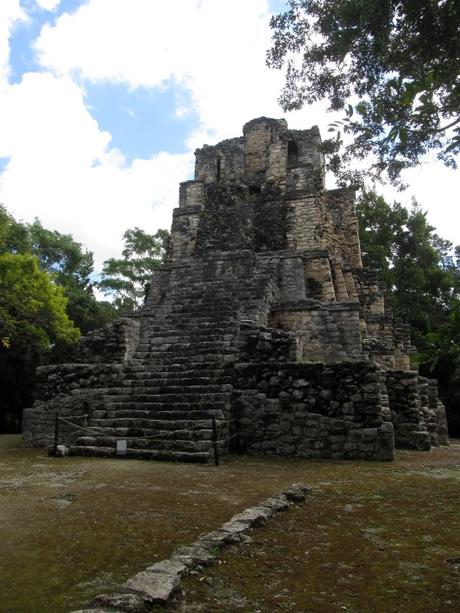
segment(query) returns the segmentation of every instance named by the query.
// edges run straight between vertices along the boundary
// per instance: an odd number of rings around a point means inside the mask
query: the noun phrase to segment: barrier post
[[[53,455],[57,457],[57,451],[59,435],[59,417],[57,412],[56,411],[55,417],[54,438],[53,451]]]
[[[213,440],[213,444],[214,460],[215,466],[219,466],[219,457],[218,453],[217,436],[217,430],[216,421],[214,417],[212,419]]]

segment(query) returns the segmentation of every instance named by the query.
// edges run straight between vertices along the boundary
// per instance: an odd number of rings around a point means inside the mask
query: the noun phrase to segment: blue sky
[[[193,112],[182,118],[177,119],[174,110],[178,102],[190,106],[189,94],[186,89],[166,84],[159,90],[153,90],[144,87],[128,88],[125,84],[111,83],[107,81],[93,82],[80,79],[75,75],[84,88],[86,105],[90,113],[98,123],[101,129],[110,132],[112,145],[122,151],[129,163],[138,158],[146,158],[157,152],[166,150],[172,153],[183,153],[187,152],[186,139],[192,132],[197,119]],[[28,9],[30,19],[27,23],[18,22],[14,28],[10,40],[10,84],[20,83],[24,73],[42,70],[32,46],[46,24],[53,25],[62,14],[75,12],[87,0],[62,0],[53,11],[45,10],[30,0],[21,4]],[[273,6],[283,4],[274,1]]]
[[[112,145],[122,151],[129,163],[138,158],[146,158],[157,152],[166,150],[172,153],[185,153],[187,149],[186,140],[199,119],[193,111],[179,119],[174,112],[178,103],[192,109],[189,92],[175,83],[165,84],[160,90],[143,87],[129,88],[125,84],[113,83],[106,81],[92,82],[75,76],[84,86],[86,107],[102,129],[108,131],[112,136]],[[12,31],[10,42],[10,83],[20,83],[24,73],[42,70],[32,46],[45,25],[54,25],[59,17],[67,13],[73,13],[88,0],[61,0],[53,10],[46,10],[38,5],[34,0],[27,0],[20,3],[27,11],[30,19],[27,23],[18,22]],[[270,0],[267,4],[271,12],[281,12],[285,6],[285,2],[278,0]]]
[[[101,128],[111,133],[113,146],[119,148],[130,162],[137,158],[146,158],[159,151],[166,150],[173,154],[187,152],[186,140],[193,130],[197,117],[193,112],[182,118],[177,118],[174,111],[179,96],[187,103],[188,99],[188,92],[168,85],[161,93],[144,88],[128,89],[122,84],[85,84],[85,98],[88,109]]]
[[[283,75],[265,68],[265,53],[270,44],[269,20],[272,13],[281,11],[286,4],[279,0],[174,0],[163,3],[152,0],[0,0],[0,199],[17,218],[30,221],[37,215],[45,226],[71,234],[94,253],[99,268],[105,258],[118,256],[122,248],[121,237],[126,228],[138,226],[150,232],[169,226],[173,207],[177,205],[178,182],[193,176],[194,151],[197,147],[241,134],[242,124],[258,115],[284,116],[277,103]],[[382,187],[387,198],[395,196],[407,204],[414,195],[429,212],[429,218],[443,236],[460,243],[460,221],[454,201],[459,187],[456,175],[437,164],[426,163],[406,176],[410,189],[402,196]],[[326,104],[319,104],[285,116],[291,128],[308,128],[317,123],[324,135],[333,117],[326,112]]]

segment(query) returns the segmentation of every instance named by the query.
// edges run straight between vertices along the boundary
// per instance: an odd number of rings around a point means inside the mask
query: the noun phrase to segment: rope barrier
[[[183,428],[172,430],[164,430],[162,434],[145,436],[140,437],[136,436],[129,436],[121,435],[117,438],[124,439],[131,439],[142,438],[151,440],[157,438],[162,438],[166,435],[174,434],[177,432],[184,432],[199,429],[211,429],[211,426],[209,424],[210,420],[201,420],[203,421],[197,422],[192,426],[188,428]],[[64,418],[58,415],[58,419],[63,422],[78,429],[90,432],[94,434],[102,434],[104,433],[102,428],[94,427],[82,426],[75,424]],[[202,428],[205,424],[209,426],[208,428]]]
[[[225,424],[230,424],[234,422],[238,422],[240,418],[234,418],[227,420],[218,420],[214,418],[197,421],[191,427],[172,430],[165,430],[160,434],[145,436],[114,436],[119,440],[134,440],[140,438],[149,440],[160,439],[172,440],[167,438],[177,433],[186,432],[200,429],[210,431],[212,428],[213,436],[212,440],[200,441],[209,443],[209,450],[214,449],[216,466],[218,466],[218,462],[217,445],[222,445],[227,443],[237,436],[241,436],[241,432],[237,432],[225,438],[217,440],[217,427],[221,427]],[[67,418],[76,419],[87,418],[89,415],[69,416],[66,418],[56,415],[56,421],[61,421],[79,430],[89,432],[94,435],[104,435],[103,429],[97,427],[81,426],[72,422]],[[57,445],[57,439],[54,444]],[[256,423],[255,419],[252,423]],[[203,427],[206,424],[207,428]]]
[[[59,417],[58,419],[78,429],[87,431],[92,432],[97,434],[101,434],[100,429],[97,429],[97,427],[93,428],[78,425],[71,422],[62,417]]]
[[[236,433],[232,435],[225,439],[221,439],[216,441],[216,444],[221,444],[226,443],[237,436],[239,436],[242,434],[240,433]]]
[[[163,438],[167,434],[174,434],[177,432],[184,432],[194,430],[200,428],[204,430],[209,430],[212,428],[204,428],[199,425],[195,425],[189,428],[170,430],[164,430],[162,434],[156,435],[152,435],[139,437],[131,436],[121,436],[118,438],[127,439],[132,439],[141,438],[145,439],[150,440],[157,438]],[[207,423],[206,421],[201,423]]]

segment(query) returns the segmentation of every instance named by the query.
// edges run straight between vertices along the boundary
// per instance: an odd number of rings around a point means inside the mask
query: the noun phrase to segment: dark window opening
[[[297,164],[298,160],[298,147],[297,142],[293,141],[289,141],[288,144],[288,166],[294,166]]]
[[[222,167],[220,158],[217,159],[216,177],[217,181],[220,181],[221,177]]]

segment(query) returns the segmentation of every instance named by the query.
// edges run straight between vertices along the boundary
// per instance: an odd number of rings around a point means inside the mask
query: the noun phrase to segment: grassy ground
[[[48,458],[42,450],[21,449],[17,436],[0,438],[0,521],[1,539],[0,588],[2,613],[63,613],[78,607],[87,599],[110,588],[151,563],[169,556],[177,545],[190,543],[200,534],[216,528],[240,510],[254,504],[292,482],[301,481],[311,484],[314,490],[309,502],[269,522],[266,527],[253,533],[254,545],[226,553],[203,577],[187,580],[185,598],[180,605],[182,611],[268,612],[280,610],[302,611],[451,612],[458,606],[460,571],[460,444],[428,453],[399,452],[395,463],[368,463],[242,458],[227,458],[221,467],[131,461],[72,458]]]

